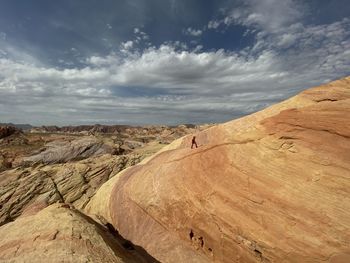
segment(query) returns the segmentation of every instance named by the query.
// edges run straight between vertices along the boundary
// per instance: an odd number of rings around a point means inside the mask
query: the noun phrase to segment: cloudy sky
[[[231,0],[62,0],[58,1],[36,0],[0,0],[0,122],[30,123],[35,125],[106,124],[166,124],[222,122],[254,112],[291,96],[309,87],[350,75],[350,6],[348,0]]]

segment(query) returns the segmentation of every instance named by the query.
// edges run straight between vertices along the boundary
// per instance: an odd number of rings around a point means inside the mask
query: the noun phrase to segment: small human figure
[[[196,136],[193,136],[192,140],[191,149],[192,149],[194,145],[197,149],[198,147],[196,141]]]

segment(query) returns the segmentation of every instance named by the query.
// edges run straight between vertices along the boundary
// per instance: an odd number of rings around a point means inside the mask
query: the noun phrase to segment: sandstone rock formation
[[[13,147],[15,147],[19,145],[26,145],[27,141],[21,130],[18,129],[13,126],[0,126],[0,172],[7,169],[12,167],[12,162],[16,155],[16,151],[13,151]],[[11,145],[11,147],[7,146]],[[10,150],[7,148],[11,148]]]
[[[157,262],[138,249],[125,249],[125,241],[114,237],[104,228],[92,219],[65,204],[55,204],[34,215],[19,218],[14,222],[8,224],[0,228],[0,262],[75,262],[99,262],[122,263],[148,263]]]
[[[32,128],[34,127],[29,124],[23,124],[7,123],[0,123],[0,126],[11,126],[15,127],[20,130],[24,131],[28,131]]]
[[[21,131],[16,128],[12,126],[0,126],[0,139],[7,137],[15,133],[19,133]]]
[[[73,204],[77,208],[83,208],[101,185],[117,173],[127,167],[131,166],[140,161],[140,155],[129,155],[113,156],[108,154],[98,157],[85,159],[81,161],[64,164],[44,165],[33,167],[12,169],[0,173],[0,226],[14,220],[23,213],[32,214],[57,201]]]
[[[0,225],[14,220],[24,212],[32,211],[36,212],[50,204],[58,201],[71,203],[78,208],[83,208],[99,187],[110,178],[123,169],[137,163],[146,156],[150,156],[165,145],[155,138],[155,134],[150,134],[148,129],[141,131],[135,128],[134,132],[129,131],[120,135],[108,135],[88,136],[48,133],[43,134],[37,133],[17,133],[0,140]],[[170,138],[189,131],[187,127],[180,127],[179,133],[165,134],[162,138]],[[161,131],[168,131],[162,127]],[[114,154],[119,156],[110,156]]]
[[[16,132],[0,140],[0,262],[158,262],[140,248],[121,238],[111,225],[106,225],[114,237],[107,233],[105,228],[92,219],[74,209],[83,209],[101,185],[120,171],[139,162],[145,157],[153,154],[173,139],[203,128],[182,126],[172,128],[160,126],[158,127],[125,127],[119,134],[99,134],[87,136],[80,133],[74,134],[74,127],[68,128],[73,130],[73,134],[62,133],[59,128],[53,133],[48,132],[26,133]],[[109,127],[95,126],[93,132],[108,132]],[[94,219],[101,220],[105,225],[103,218],[98,217]],[[56,204],[46,209],[50,205],[58,202],[62,204]]]
[[[93,137],[84,137],[79,139],[71,141],[54,141],[49,143],[45,145],[45,148],[41,152],[23,159],[23,162],[29,164],[34,164],[38,163],[45,164],[64,163],[74,160],[79,160],[108,153],[111,154],[115,153],[117,149],[105,144],[101,141]]]
[[[149,159],[118,174],[103,185],[85,208],[88,213],[98,215],[110,223],[126,238],[143,247],[160,262],[296,262],[350,262],[350,76],[325,85],[307,90],[288,100],[246,117],[213,127],[196,134],[199,148],[190,150],[191,136],[187,136],[174,142]]]
[[[210,124],[196,125],[188,124],[175,126],[155,125],[139,126],[117,125],[101,125],[97,124],[95,125],[65,126],[61,127],[55,126],[45,126],[32,128],[31,131],[33,133],[61,133],[80,134],[86,132],[92,134],[116,134],[127,137],[134,138],[138,137],[142,137],[146,139],[162,138],[164,140],[172,140],[183,136],[189,133],[204,129],[211,126]]]

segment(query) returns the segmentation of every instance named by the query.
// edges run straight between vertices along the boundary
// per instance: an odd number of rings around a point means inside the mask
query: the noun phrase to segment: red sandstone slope
[[[350,76],[322,86],[310,89],[286,101],[246,117],[213,127],[197,134],[199,149],[190,150],[190,136],[179,139],[148,160],[121,173],[103,185],[87,207],[87,212],[105,217],[126,238],[143,247],[153,256],[162,262],[350,262]]]

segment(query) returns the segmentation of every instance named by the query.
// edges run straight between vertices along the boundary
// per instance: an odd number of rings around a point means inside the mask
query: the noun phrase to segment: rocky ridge
[[[0,126],[0,139],[2,139],[16,133],[20,133],[20,130],[12,126]]]
[[[104,142],[93,137],[83,137],[83,138],[71,141],[56,141],[48,143],[41,149],[39,153],[23,158],[23,162],[27,165],[31,165],[39,163],[44,164],[65,163],[70,161],[74,161],[88,158],[105,154],[114,154],[118,153],[118,149],[109,145],[102,143]]]

